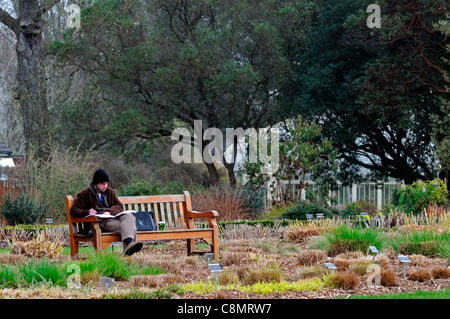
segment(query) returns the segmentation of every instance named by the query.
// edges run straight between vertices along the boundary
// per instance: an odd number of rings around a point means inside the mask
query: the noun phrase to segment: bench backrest
[[[191,198],[189,192],[185,191],[183,194],[171,195],[134,196],[118,197],[124,206],[124,210],[147,211],[153,211],[155,222],[165,222],[166,229],[179,228],[187,228],[186,211],[192,210]],[[70,211],[73,201],[73,197],[69,195],[70,196],[66,196],[66,207],[69,224],[71,220]]]

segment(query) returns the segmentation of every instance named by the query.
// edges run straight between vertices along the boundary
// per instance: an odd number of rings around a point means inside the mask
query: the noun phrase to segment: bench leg
[[[187,254],[188,256],[193,254],[195,251],[195,239],[187,239]]]
[[[72,237],[70,240],[70,245],[71,257],[72,259],[75,258],[76,254],[77,254],[79,249],[78,250],[79,246],[77,241],[75,241]]]
[[[219,258],[219,242],[215,240],[214,240],[212,245],[211,246],[211,252],[214,253],[214,260],[220,259]]]
[[[96,251],[98,252],[102,250],[102,244],[101,231],[98,223],[93,223],[92,231],[93,233],[93,244]]]
[[[103,250],[107,248],[111,243],[112,242],[103,242],[102,240],[101,246]]]
[[[214,237],[212,241],[210,239],[208,240],[204,238],[203,238],[211,247],[211,253],[215,254],[214,255],[214,260],[217,260],[219,257],[219,239]],[[187,256],[195,254],[195,239],[187,239]]]
[[[211,247],[211,252],[214,253],[214,258],[215,260],[219,259],[219,244],[218,231],[214,231],[213,234],[212,242]]]

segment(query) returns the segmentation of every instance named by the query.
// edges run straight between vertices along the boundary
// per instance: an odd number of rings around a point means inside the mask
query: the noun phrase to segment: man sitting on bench
[[[94,174],[93,179],[89,186],[85,189],[79,192],[76,197],[70,210],[71,217],[76,218],[82,218],[91,215],[100,214],[109,216],[113,216],[123,212],[124,208],[113,189],[108,187],[109,179],[107,172],[102,169],[98,169]],[[143,246],[141,242],[136,242],[136,232],[137,232],[135,216],[132,214],[124,214],[115,218],[102,218],[99,226],[102,232],[120,232],[123,243],[124,250],[124,254],[129,256],[141,250]]]

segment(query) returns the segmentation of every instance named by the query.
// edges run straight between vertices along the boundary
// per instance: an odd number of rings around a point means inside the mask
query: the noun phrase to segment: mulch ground
[[[345,298],[355,295],[378,295],[414,292],[418,290],[427,291],[433,291],[450,288],[450,278],[433,278],[422,281],[417,281],[403,278],[403,265],[395,255],[388,258],[389,263],[388,267],[395,273],[395,284],[389,287],[368,285],[367,280],[368,274],[359,276],[357,286],[351,289],[326,288],[313,292],[287,292],[267,294],[254,294],[233,290],[220,290],[203,294],[188,292],[182,295],[172,294],[171,299],[320,299]],[[146,245],[143,250],[132,257],[132,262],[137,262],[138,258],[156,257],[160,256],[176,260],[167,272],[176,274],[177,283],[188,283],[214,281],[214,277],[208,268],[206,260],[199,258],[186,258],[186,245],[184,241],[165,241],[157,245]],[[242,249],[249,248],[252,252],[275,261],[283,270],[284,278],[287,282],[298,280],[298,257],[296,253],[284,254],[268,252],[263,249],[253,247],[251,240],[248,247],[241,247]],[[31,291],[9,289],[1,292],[0,297],[13,298],[53,298],[59,294],[63,298],[67,298],[66,292],[49,292],[44,289]],[[407,265],[407,275],[411,272],[418,269],[431,269],[436,266],[450,268],[447,260],[440,258],[428,258],[420,256],[422,261]],[[74,293],[70,298],[100,298],[105,289],[96,284],[94,295]],[[117,281],[114,286],[123,291],[133,287],[131,281]],[[232,267],[237,270],[239,265],[227,266],[223,259],[214,261],[221,265],[223,270]],[[308,249],[303,246],[299,249]],[[220,256],[223,258],[223,251]]]
[[[242,292],[235,290],[220,290],[216,292],[204,294],[197,294],[189,292],[181,296],[174,295],[173,298],[192,299],[219,299],[223,298],[228,299],[273,299],[316,299],[345,298],[354,295],[371,295],[392,294],[412,292],[419,290],[426,291],[434,291],[450,287],[450,279],[432,279],[421,281],[415,281],[408,279],[404,279],[403,268],[403,264],[396,258],[389,258],[390,263],[389,268],[396,274],[396,280],[394,285],[389,287],[379,286],[368,286],[366,278],[370,275],[361,276],[358,285],[353,289],[348,289],[326,288],[316,292],[292,292],[274,293],[269,295],[251,294]],[[214,280],[214,277],[209,270],[207,266],[207,260],[203,262],[187,263],[180,263],[177,272],[179,278],[183,278],[182,283]],[[181,244],[174,244],[159,248],[145,248],[139,254],[161,255],[182,256],[186,254],[186,250],[184,242],[178,242]],[[286,256],[277,254],[277,262],[284,271],[287,281],[294,280],[296,271],[298,267],[297,257],[293,254]],[[437,266],[449,267],[448,262],[441,258],[424,258],[424,262],[420,265],[411,266],[407,264],[407,275],[412,271],[426,267],[428,269]],[[258,250],[261,255],[267,254],[273,256],[273,254]],[[220,259],[213,262],[221,263]],[[225,269],[226,265],[221,267]]]

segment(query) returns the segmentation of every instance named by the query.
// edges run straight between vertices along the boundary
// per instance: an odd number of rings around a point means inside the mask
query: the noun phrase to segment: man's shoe
[[[139,251],[143,248],[143,244],[140,242],[133,242],[126,246],[124,254],[126,256],[130,256]]]

